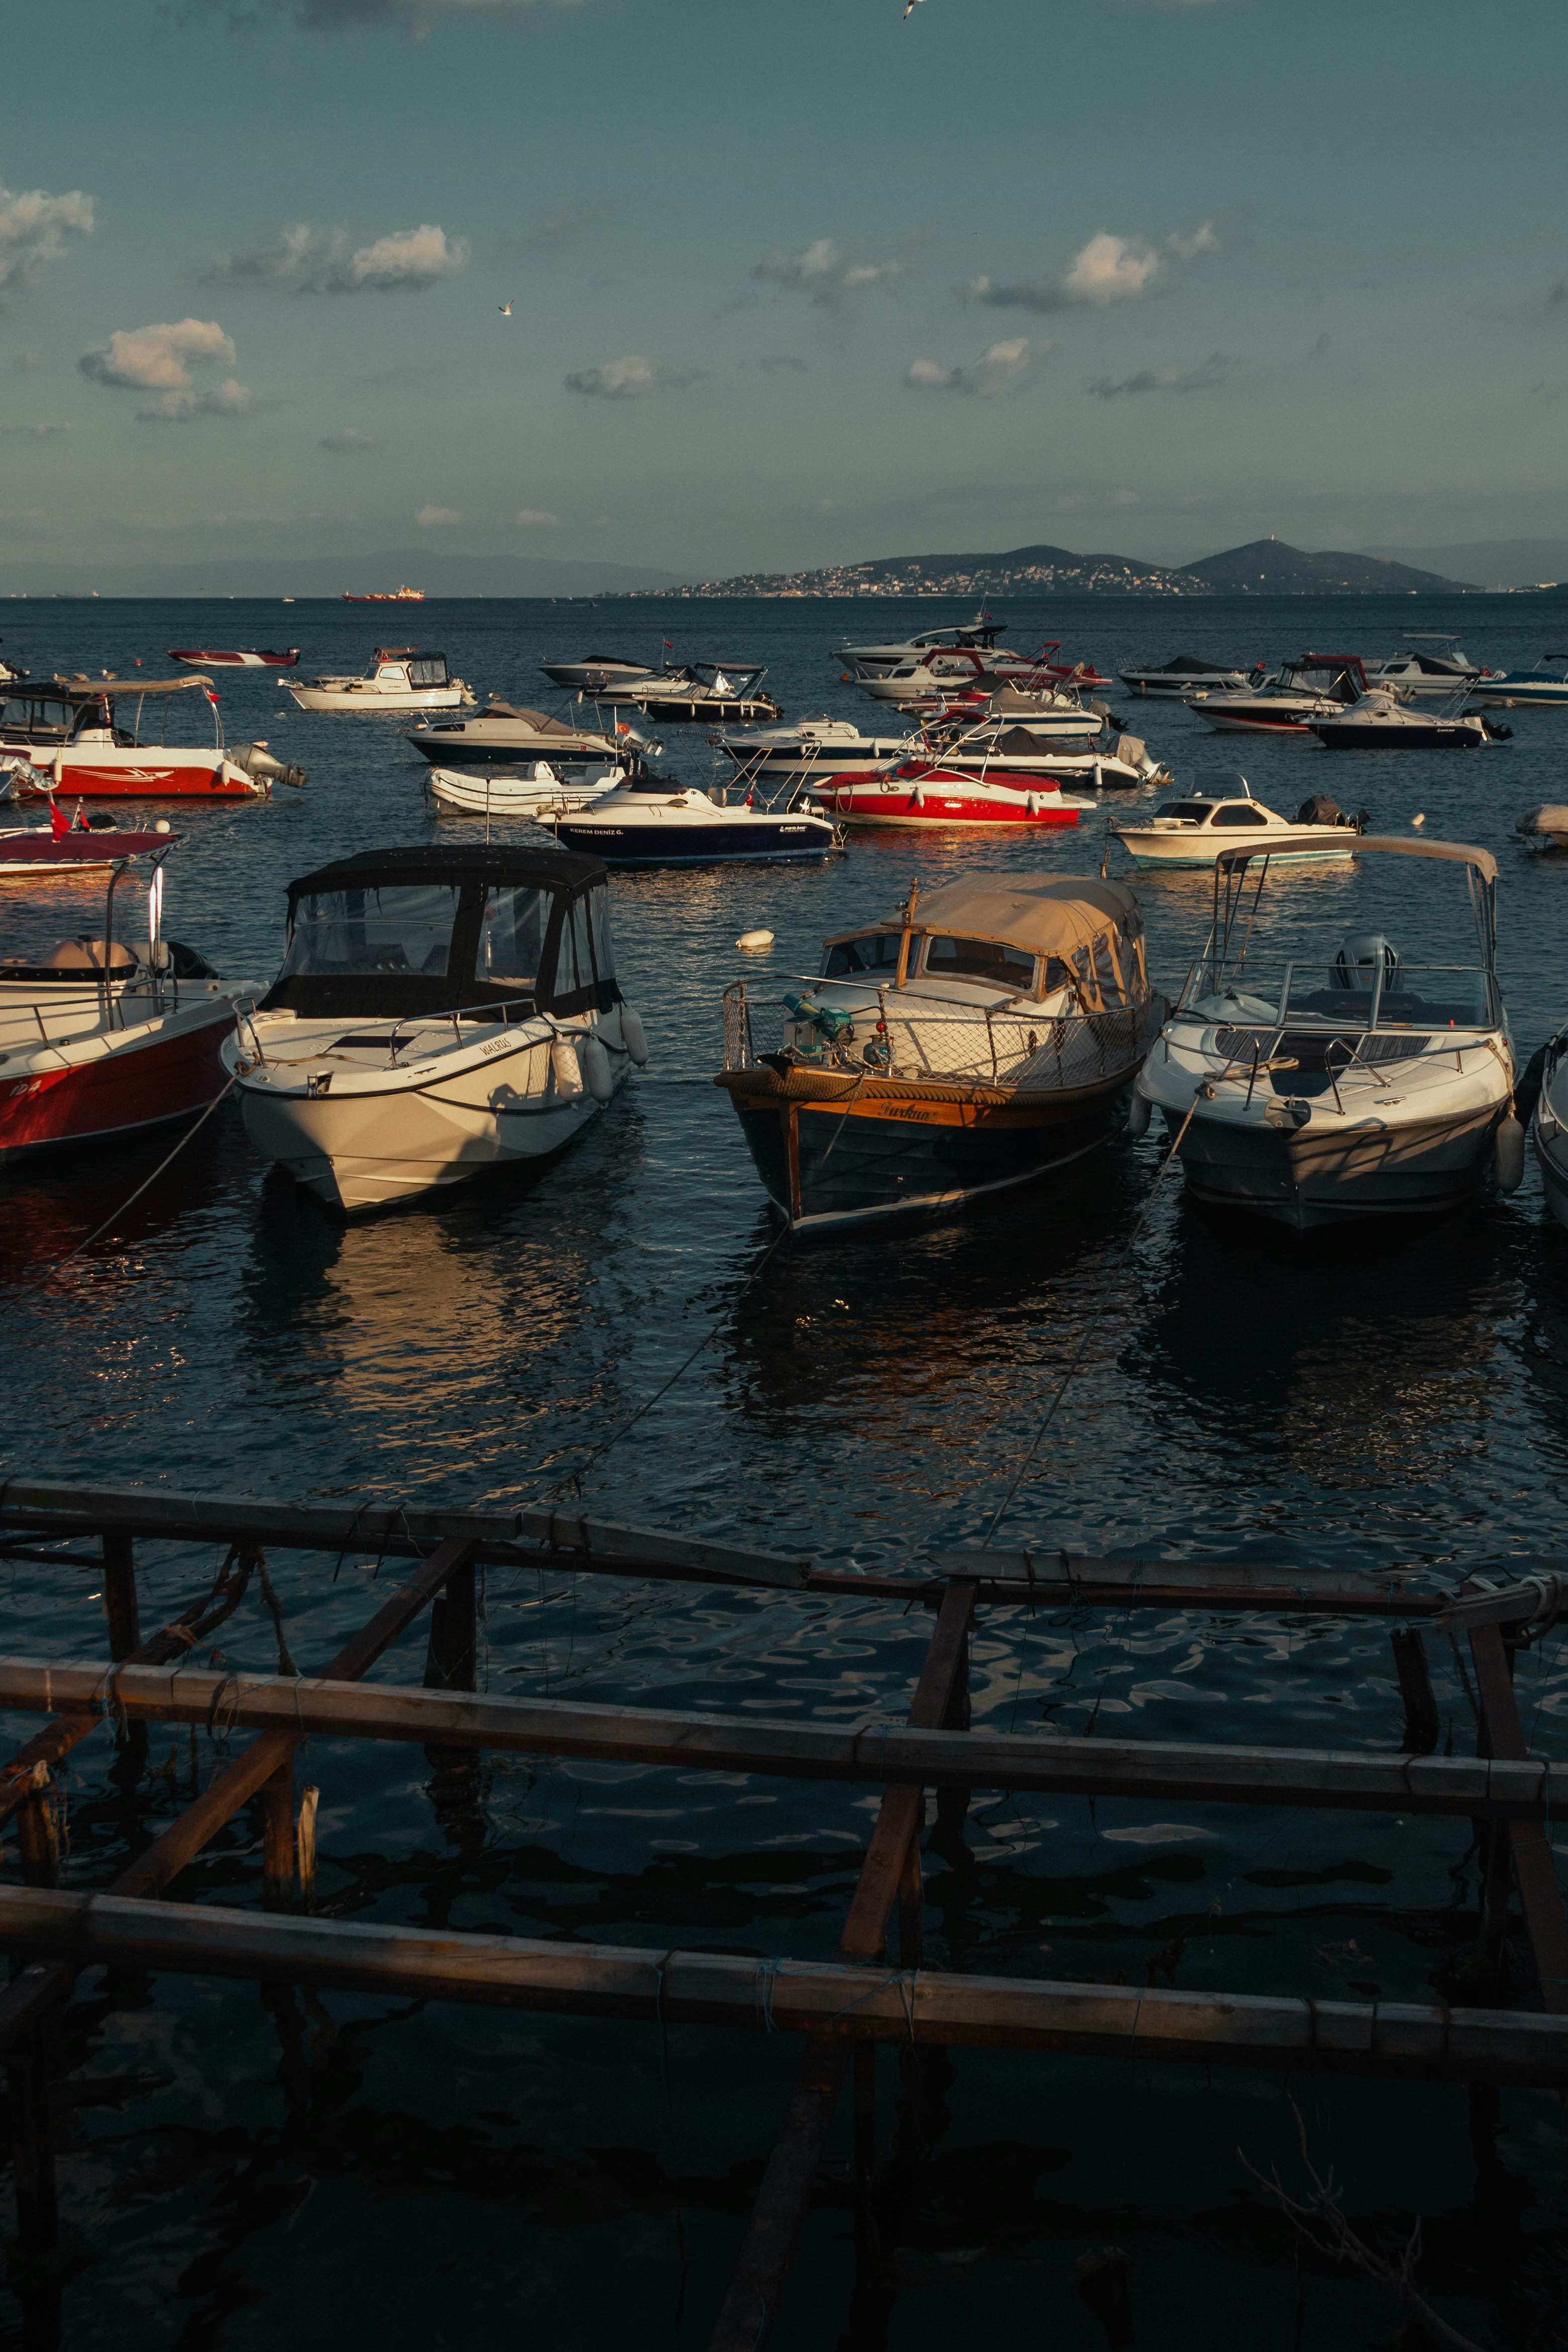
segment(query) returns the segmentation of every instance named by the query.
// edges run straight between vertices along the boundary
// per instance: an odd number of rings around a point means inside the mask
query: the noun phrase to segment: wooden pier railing
[[[28,1885],[0,1889],[0,1943],[24,1963],[0,1995],[0,2054],[8,2067],[19,2220],[29,2244],[47,2246],[57,2225],[47,2021],[84,1967],[116,1962],[628,2019],[654,2017],[801,2033],[805,2053],[712,2336],[712,2352],[758,2352],[771,2328],[847,2071],[855,2068],[857,2161],[875,2149],[873,2048],[879,2041],[1360,2073],[1428,2081],[1568,2086],[1568,1928],[1549,1830],[1568,1810],[1568,1767],[1530,1756],[1512,1690],[1511,1657],[1543,1608],[1531,1561],[1447,1586],[1418,1569],[1375,1575],[1282,1565],[964,1551],[936,1555],[896,1575],[819,1570],[808,1559],[560,1513],[349,1503],[301,1505],[15,1477],[0,1486],[0,1556],[54,1569],[101,1568],[110,1657],[97,1664],[0,1655],[0,1708],[48,1718],[0,1771],[0,1824],[15,1817]],[[1159,1990],[943,1974],[921,1966],[921,1842],[930,1790],[952,1826],[978,1789],[1438,1814],[1478,1823],[1486,1847],[1482,1937],[1499,1948],[1510,1883],[1516,1887],[1536,1970],[1539,2011]],[[884,1793],[834,1963],[545,1943],[288,1916],[294,1752],[311,1735],[879,1785]],[[788,1593],[852,1593],[931,1608],[933,1630],[906,1722],[826,1727],[673,1709],[607,1707],[475,1692],[477,1565],[691,1581]],[[977,1610],[994,1606],[1347,1614],[1391,1621],[1407,1745],[1397,1754],[971,1731],[967,1650]],[[152,1722],[211,1722],[258,1735],[103,1893],[58,1888],[50,1775],[100,1725],[133,1743]],[[237,1608],[268,1551],[367,1552],[412,1565],[407,1579],[318,1675],[221,1674],[186,1663]],[[159,1900],[241,1806],[263,1796],[265,1906],[253,1912]],[[1435,1622],[1468,1638],[1480,1729],[1476,1758],[1441,1757],[1420,1626]],[[226,1547],[217,1579],[165,1627],[142,1636],[135,1546]],[[425,1687],[365,1683],[363,1676],[433,1602]],[[49,2296],[47,2263],[33,2265],[32,2296]],[[884,1955],[897,1916],[897,1967]]]

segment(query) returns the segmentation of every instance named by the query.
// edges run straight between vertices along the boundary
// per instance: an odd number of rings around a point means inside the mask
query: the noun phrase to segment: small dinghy
[[[334,1210],[350,1213],[399,1203],[501,1166],[536,1161],[569,1145],[648,1052],[640,1021],[620,994],[610,936],[608,877],[601,862],[545,848],[416,846],[363,852],[319,869],[289,885],[288,948],[279,979],[224,1050],[254,1146]]]
[[[237,984],[223,982],[196,952],[163,935],[163,862],[179,836],[70,832],[58,840],[46,833],[33,835],[46,846],[27,875],[68,870],[59,860],[79,842],[85,853],[69,869],[78,872],[111,859],[100,935],[63,940],[37,964],[0,961],[0,1167],[65,1148],[112,1144],[199,1112],[224,1090],[221,1044],[233,1028]],[[144,938],[119,939],[115,920],[126,920],[123,879],[138,865],[147,879]]]
[[[1215,863],[1214,915],[1207,944],[1138,1080],[1135,1128],[1157,1108],[1175,1140],[1187,1188],[1198,1200],[1241,1208],[1300,1230],[1352,1220],[1448,1210],[1479,1190],[1498,1159],[1517,1149],[1512,1050],[1496,982],[1495,860],[1483,849],[1439,842],[1362,837],[1355,855],[1411,856],[1461,866],[1467,874],[1479,950],[1475,962],[1412,962],[1379,931],[1348,937],[1321,955],[1273,965],[1247,952],[1270,860],[1267,851],[1226,850]],[[1248,895],[1247,864],[1258,868]]]
[[[1077,1165],[1122,1129],[1127,1094],[1166,1007],[1149,989],[1139,903],[1126,883],[1030,873],[981,873],[910,899],[894,913],[827,940],[820,980],[775,1002],[752,1001],[742,982],[725,991],[725,1066],[713,1083],[730,1095],[770,1202],[793,1230],[827,1230],[910,1213],[932,1214]]]
[[[1160,804],[1149,818],[1109,818],[1107,828],[1140,866],[1148,869],[1211,868],[1222,852],[1244,847],[1267,852],[1271,863],[1313,863],[1351,857],[1365,827],[1366,816],[1346,817],[1326,795],[1312,795],[1289,822],[1255,800],[1247,779],[1236,772],[1200,776],[1189,793]]]
[[[212,666],[278,669],[297,667],[300,657],[300,648],[296,646],[283,651],[251,649],[229,650],[189,650],[169,649],[169,658],[202,667]]]
[[[550,826],[564,848],[602,858],[611,866],[686,866],[739,863],[770,863],[826,859],[841,846],[837,828],[829,819],[800,805],[755,806],[749,802],[731,804],[702,789],[640,771],[581,811],[559,817],[542,811],[538,822]]]
[[[512,816],[536,818],[545,814],[563,814],[590,805],[624,779],[627,772],[617,765],[585,773],[579,772],[580,780],[569,783],[552,765],[542,761],[511,770],[473,772],[433,767],[426,780],[432,797],[441,810],[500,818]]]

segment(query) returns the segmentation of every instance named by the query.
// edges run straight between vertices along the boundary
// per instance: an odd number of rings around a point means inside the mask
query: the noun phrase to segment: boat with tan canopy
[[[802,992],[791,988],[769,1002],[737,982],[725,993],[725,1065],[713,1082],[730,1095],[771,1202],[795,1230],[837,1227],[900,1213],[932,1213],[1078,1164],[1121,1129],[1127,1091],[1166,1010],[1150,991],[1139,902],[1126,883],[1049,874],[980,873],[922,895],[915,887],[902,908],[826,940],[821,971]]]

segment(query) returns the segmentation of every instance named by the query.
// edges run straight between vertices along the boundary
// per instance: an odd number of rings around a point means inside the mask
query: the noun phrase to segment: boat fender
[[[590,1034],[584,1042],[582,1052],[582,1071],[589,1091],[600,1105],[608,1103],[612,1097],[614,1088],[608,1053],[602,1040],[595,1034]]]
[[[1554,1061],[1562,1048],[1563,1039],[1560,1034],[1547,1041],[1531,1055],[1522,1075],[1515,1083],[1512,1108],[1514,1117],[1526,1127],[1536,1112],[1550,1063]]]
[[[1517,1191],[1522,1180],[1525,1161],[1525,1131],[1519,1119],[1511,1112],[1501,1122],[1497,1131],[1495,1145],[1495,1161],[1498,1190],[1506,1196]]]
[[[1026,797],[1026,813],[1031,817],[1037,817],[1040,814],[1041,803],[1039,794],[1031,792]]]
[[[640,1068],[647,1066],[649,1056],[646,1031],[640,1017],[634,1008],[623,1003],[620,1011],[621,1034],[626,1050],[635,1065]]]
[[[1134,1088],[1129,1099],[1126,1125],[1126,1132],[1130,1139],[1140,1140],[1148,1130],[1152,1114],[1152,1105],[1149,1098]]]
[[[582,1073],[574,1044],[567,1036],[557,1034],[552,1041],[550,1054],[556,1096],[564,1101],[574,1102],[580,1099],[584,1091]]]

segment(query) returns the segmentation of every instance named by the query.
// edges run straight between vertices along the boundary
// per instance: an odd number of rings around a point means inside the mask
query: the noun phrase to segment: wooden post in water
[[[51,2352],[60,2340],[60,2301],[58,2185],[49,2078],[48,2024],[37,2023],[7,2056],[6,2080],[18,2237],[14,2285],[23,2310],[23,2352]]]
[[[477,1645],[476,1567],[471,1558],[451,1573],[442,1592],[432,1604],[430,1633],[424,1682],[426,1687],[470,1690],[477,1688]]]
[[[314,1913],[315,1906],[317,1857],[316,1838],[316,1821],[320,1790],[315,1785],[308,1785],[302,1791],[298,1823],[298,1865],[300,1897],[307,1911]]]
[[[1568,2014],[1568,1921],[1547,1829],[1541,1821],[1510,1821],[1489,1825],[1490,1843],[1500,1860],[1496,1875],[1501,1880],[1497,1919],[1485,1922],[1489,1938],[1495,1928],[1500,1948],[1506,1907],[1510,1856],[1538,1978],[1542,2005],[1550,2014]],[[1475,1626],[1469,1637],[1478,1685],[1486,1755],[1523,1761],[1529,1754],[1511,1679],[1515,1649],[1496,1623]]]
[[[1389,1636],[1405,1711],[1404,1748],[1405,1753],[1425,1755],[1436,1750],[1440,1733],[1440,1715],[1432,1684],[1422,1633],[1418,1626],[1394,1628]]]
[[[288,1909],[294,1880],[293,1759],[290,1755],[263,1785],[261,1794],[263,1808],[263,1902],[268,1910]]]
[[[117,1664],[134,1656],[141,1645],[133,1541],[128,1530],[106,1529],[101,1538],[104,1603],[110,1656]],[[116,1728],[116,1741],[121,1752],[115,1777],[128,1787],[139,1780],[146,1763],[148,1734],[144,1723],[129,1723]]]
[[[48,1764],[41,1760],[33,1765],[25,1800],[17,1810],[18,1838],[25,1877],[29,1885],[53,1887],[58,1881],[59,1843]]]

